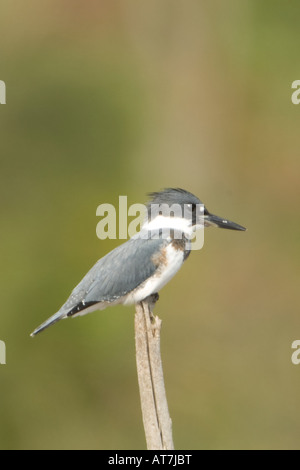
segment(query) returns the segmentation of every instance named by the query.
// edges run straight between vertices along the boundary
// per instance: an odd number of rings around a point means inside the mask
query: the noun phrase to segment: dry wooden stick
[[[135,324],[136,359],[144,428],[148,450],[174,450],[172,434],[172,422],[169,413],[165,389],[160,349],[160,341],[161,321],[158,317],[154,317],[152,310],[158,299],[158,295],[154,294],[136,305]]]

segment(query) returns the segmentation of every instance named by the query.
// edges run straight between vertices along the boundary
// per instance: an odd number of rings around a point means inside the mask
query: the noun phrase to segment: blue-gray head
[[[149,193],[150,199],[147,205],[147,215],[145,225],[149,229],[157,229],[167,227],[189,232],[201,227],[205,227],[214,226],[227,229],[245,231],[244,227],[224,218],[211,214],[202,202],[193,194],[185,190],[178,188],[167,188],[159,192]]]

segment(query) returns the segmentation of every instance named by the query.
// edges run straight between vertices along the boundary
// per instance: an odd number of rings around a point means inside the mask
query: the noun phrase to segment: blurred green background
[[[292,342],[300,338],[299,301],[299,135],[300,107],[291,104],[291,83],[299,78],[299,1],[266,0],[147,1],[19,0],[2,0],[0,8],[0,79],[7,83],[7,105],[0,106],[1,164],[1,302],[0,337],[7,346],[7,365],[0,365],[0,449],[145,449],[135,364],[133,307],[117,307],[58,324],[33,340],[28,334],[62,305],[74,287],[93,264],[121,241],[99,241],[96,236],[96,207],[102,203],[117,204],[119,195],[128,195],[128,203],[145,202],[147,192],[171,186],[182,187],[198,195],[211,211],[248,227],[247,233],[207,229],[204,249],[193,253],[184,267],[162,293],[156,311],[163,320],[162,351],[166,385],[176,449],[300,448],[300,367],[291,364]]]

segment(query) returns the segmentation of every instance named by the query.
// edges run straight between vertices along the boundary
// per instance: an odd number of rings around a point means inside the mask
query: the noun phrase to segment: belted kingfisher
[[[140,231],[126,242],[113,250],[98,261],[75,288],[62,308],[42,324],[30,336],[34,336],[59,320],[69,317],[84,315],[96,310],[102,310],[109,306],[120,304],[135,304],[142,301],[152,294],[156,294],[175,275],[189,255],[191,250],[191,239],[194,232],[199,228],[214,226],[227,229],[245,231],[245,228],[233,222],[211,214],[199,199],[189,192],[178,188],[169,188],[150,194],[151,199],[147,206],[145,221]]]

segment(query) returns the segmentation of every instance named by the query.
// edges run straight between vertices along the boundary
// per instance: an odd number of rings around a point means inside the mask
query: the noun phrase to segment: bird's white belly
[[[150,295],[159,292],[171,279],[178,271],[182,265],[184,260],[184,252],[181,250],[175,249],[171,244],[166,247],[166,253],[165,264],[160,266],[155,274],[143,283],[143,284],[127,295],[123,302],[124,304],[128,304],[137,303],[141,301]]]

